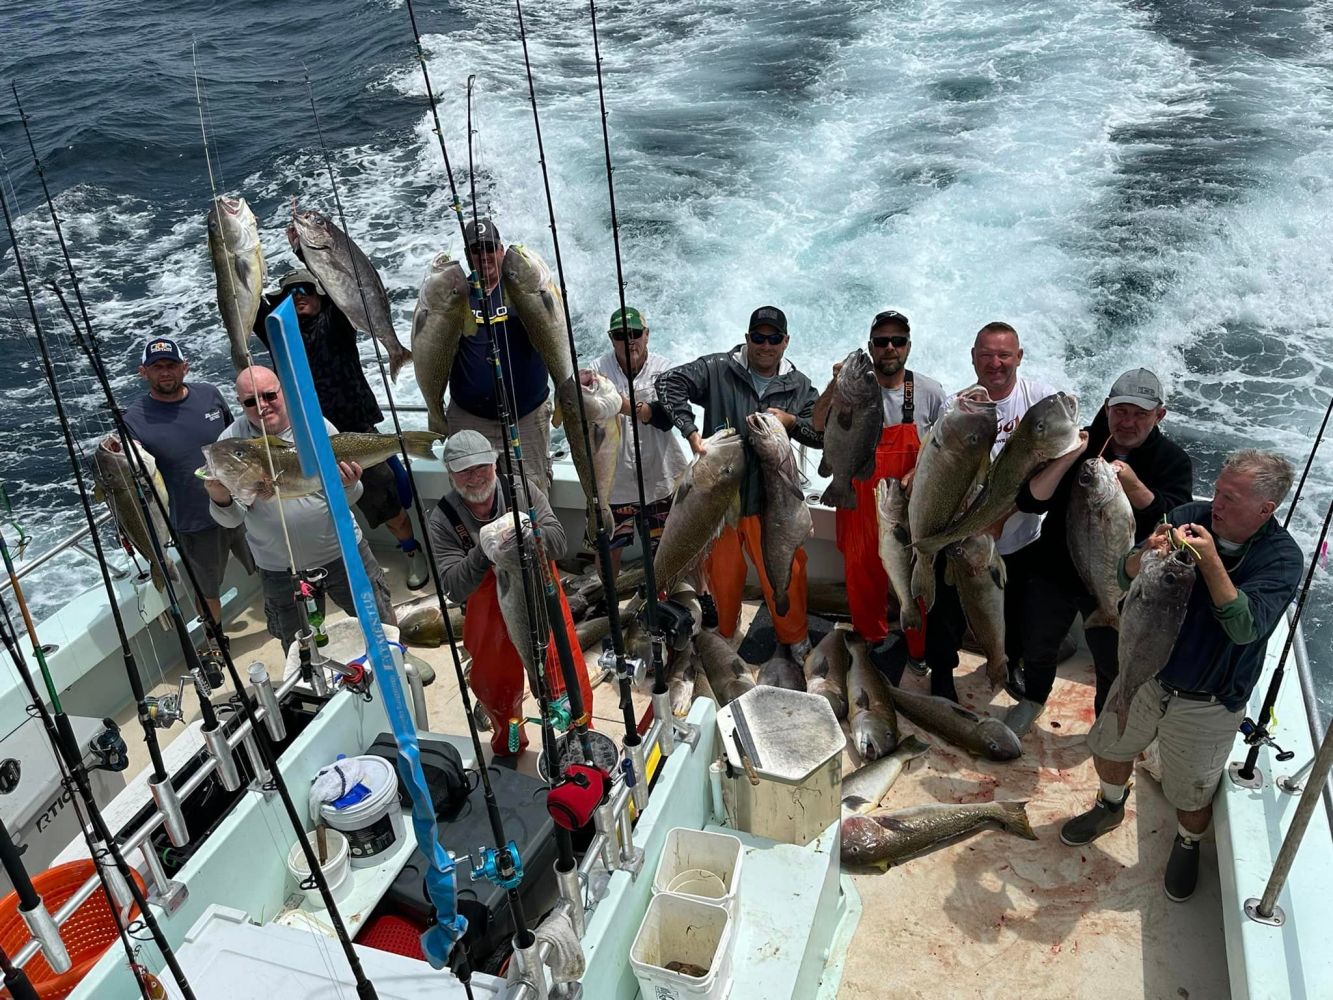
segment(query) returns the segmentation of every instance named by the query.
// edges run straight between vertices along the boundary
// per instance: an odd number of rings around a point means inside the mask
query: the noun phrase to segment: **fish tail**
[[[1033,830],[1026,812],[1027,801],[996,803],[1000,807],[1001,815],[996,819],[1006,831],[1024,839],[1036,841],[1038,837]]]
[[[909,598],[906,602],[900,602],[899,620],[901,626],[906,629],[920,630],[923,625],[920,609],[915,599]]]
[[[434,442],[445,435],[432,431],[404,431],[402,435],[404,447],[413,458],[430,459],[434,457],[433,448]]]
[[[986,674],[992,690],[996,690],[1004,681],[1007,676],[1007,657],[1002,656],[987,660]]]
[[[915,735],[909,734],[900,741],[896,749],[895,753],[909,760],[922,756],[929,751],[930,745]]]
[[[856,494],[849,479],[834,478],[829,484],[822,495],[821,502],[826,506],[854,510],[857,506]]]
[[[412,355],[411,351],[405,348],[400,348],[400,352],[390,356],[390,379],[396,381],[399,371],[404,365],[412,360]]]
[[[920,599],[923,603],[925,611],[929,612],[933,606],[935,598],[935,586],[934,557],[918,554],[913,566],[911,585],[911,596],[913,600]]]
[[[787,591],[774,591],[773,600],[774,610],[778,618],[787,615],[790,609],[790,601]]]

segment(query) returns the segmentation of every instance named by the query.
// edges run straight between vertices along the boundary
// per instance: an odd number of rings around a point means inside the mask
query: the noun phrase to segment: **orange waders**
[[[463,632],[463,643],[473,657],[469,685],[492,722],[491,749],[496,756],[510,756],[509,735],[511,721],[523,718],[523,707],[527,678],[523,663],[511,640],[500,607],[495,573],[492,567],[486,574],[477,590],[467,598]],[[593,697],[584,661],[563,589],[560,593],[560,602],[586,711],[591,717]],[[552,641],[548,645],[545,663],[547,687],[552,698],[557,698],[566,691],[555,646]],[[525,728],[520,722],[520,751],[528,745]]]
[[[719,620],[718,632],[725,637],[733,636],[738,625],[747,570],[744,552],[748,554],[757,571],[766,603],[773,618],[776,637],[779,643],[790,644],[807,638],[807,595],[806,554],[803,548],[797,548],[793,559],[791,579],[788,590],[790,606],[787,615],[778,616],[773,609],[773,589],[763,565],[761,520],[757,514],[740,518],[737,528],[725,526],[715,541],[705,563],[705,573],[709,588],[717,607]]]
[[[843,555],[849,608],[854,628],[871,646],[888,636],[887,614],[890,585],[878,552],[878,525],[875,486],[881,479],[901,477],[914,469],[920,448],[920,438],[915,425],[910,374],[904,386],[903,422],[884,427],[876,451],[875,471],[871,479],[851,481],[858,501],[856,510],[839,508],[835,511],[836,545]],[[924,630],[905,629],[908,656],[919,661],[924,655]],[[900,600],[910,599],[909,595],[898,595]]]

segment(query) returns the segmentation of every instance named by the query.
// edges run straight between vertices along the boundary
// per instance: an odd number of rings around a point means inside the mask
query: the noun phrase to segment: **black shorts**
[[[203,596],[208,599],[219,599],[229,553],[235,556],[248,573],[253,574],[255,567],[246,539],[244,527],[226,528],[220,525],[195,532],[179,532],[180,553],[187,562],[197,581]]]
[[[626,548],[634,542],[637,536],[636,513],[640,507],[637,503],[611,507],[614,524],[610,545],[611,550]],[[654,554],[664,529],[666,521],[672,505],[672,496],[663,499],[649,502],[646,506],[645,511],[651,544]]]
[[[387,461],[363,469],[361,479],[363,494],[355,503],[364,516],[370,528],[376,528],[401,513],[403,509],[399,495],[396,475]]]

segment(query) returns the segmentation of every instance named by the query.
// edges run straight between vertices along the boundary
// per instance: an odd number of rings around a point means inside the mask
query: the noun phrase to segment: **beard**
[[[885,377],[889,377],[903,370],[905,366],[905,362],[894,355],[893,357],[885,357],[874,361],[874,367],[876,374]]]
[[[493,498],[498,484],[496,479],[492,479],[489,483],[479,487],[467,487],[456,484],[459,494],[469,503],[478,504],[486,502]]]

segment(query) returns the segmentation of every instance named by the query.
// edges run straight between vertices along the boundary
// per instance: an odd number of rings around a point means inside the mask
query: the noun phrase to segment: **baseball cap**
[[[773,327],[784,334],[788,333],[787,320],[782,310],[774,306],[765,306],[757,309],[752,313],[749,322],[748,330],[753,331],[758,328],[766,326]]]
[[[872,332],[880,326],[887,324],[894,324],[900,327],[905,332],[910,333],[910,324],[908,318],[903,314],[894,310],[885,310],[877,314],[872,321],[870,329]]]
[[[464,245],[469,248],[481,245],[493,247],[498,247],[502,245],[502,238],[496,226],[489,217],[483,216],[475,221],[468,221],[464,227]]]
[[[470,429],[457,432],[449,437],[443,449],[442,461],[448,470],[455,473],[483,464],[493,464],[497,456],[496,452],[487,439],[480,432]]]
[[[159,337],[148,340],[144,348],[141,363],[143,367],[147,367],[160,360],[169,360],[180,363],[186,362],[178,344],[174,340]]]
[[[608,332],[614,334],[621,331],[622,327],[630,330],[641,331],[647,328],[640,311],[632,307],[627,307],[623,310],[617,310],[612,313],[609,323]]]
[[[1164,404],[1164,395],[1160,380],[1154,373],[1146,369],[1140,368],[1128,371],[1118,377],[1111,387],[1107,403],[1110,406],[1128,403],[1147,410],[1156,410]]]
[[[288,272],[280,281],[280,290],[285,291],[295,285],[305,284],[313,286],[317,295],[325,295],[325,290],[312,273],[305,269],[299,268]]]

